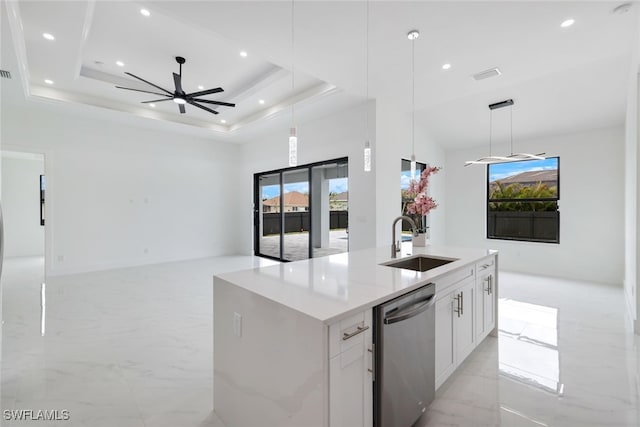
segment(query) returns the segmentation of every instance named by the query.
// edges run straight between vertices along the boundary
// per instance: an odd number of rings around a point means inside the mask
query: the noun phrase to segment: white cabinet
[[[457,294],[454,298],[456,302],[459,306],[454,308],[455,315],[454,320],[455,325],[454,332],[456,339],[456,354],[458,363],[461,363],[471,352],[475,347],[476,341],[474,329],[475,293],[475,280],[468,280],[458,288]]]
[[[453,292],[437,300],[435,306],[436,311],[435,318],[436,329],[435,338],[435,376],[436,388],[446,380],[456,367],[456,361],[454,349],[454,330],[455,328],[453,306]]]
[[[475,322],[475,278],[473,273],[465,279],[447,288],[444,296],[439,296],[436,302],[436,389],[440,386],[451,374],[462,361],[469,355],[476,345],[476,338],[474,326]]]
[[[494,259],[490,258],[477,264],[476,269],[477,273],[476,278],[476,330],[475,332],[478,342],[488,335],[495,328],[496,322],[496,279]]]
[[[329,381],[329,427],[372,427],[373,403],[372,392],[373,382],[372,313],[371,309],[330,326],[330,338]]]

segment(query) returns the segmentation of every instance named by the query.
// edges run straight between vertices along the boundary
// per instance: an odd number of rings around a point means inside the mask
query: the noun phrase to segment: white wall
[[[45,108],[36,103],[24,103],[3,111],[2,134],[3,149],[11,148],[47,152],[47,267],[47,274],[63,274],[234,253],[238,247],[237,233],[234,227],[238,202],[238,147],[198,138],[124,125],[108,120],[97,120],[68,113],[65,106]]]
[[[636,49],[634,49],[630,63],[626,116],[625,121],[625,270],[624,279],[625,297],[630,314],[635,321],[635,332],[640,334],[640,322],[637,315],[637,308],[640,303],[640,297],[637,293],[637,280],[640,275],[640,264],[637,260],[638,253],[640,253],[640,229],[638,225],[640,207],[640,175],[637,170],[640,166],[640,151],[638,147],[640,143],[640,133],[638,129],[640,111],[638,107],[640,100],[640,30],[637,25],[634,36]],[[640,26],[640,9],[635,7],[637,21]]]
[[[365,132],[366,106],[362,105],[305,123],[297,123],[298,141],[298,165],[345,157],[349,157],[349,249],[354,250],[375,246],[375,224],[376,220],[375,189],[375,169],[370,172],[363,172],[363,155]],[[242,145],[242,170],[240,182],[237,190],[242,197],[240,210],[242,214],[238,219],[236,232],[243,245],[242,252],[250,255],[253,250],[253,174],[288,167],[288,128],[283,128],[281,132],[271,133],[257,140],[251,141]],[[370,102],[368,106],[369,110],[370,135],[374,162],[376,157],[375,124],[375,103]]]
[[[400,183],[401,159],[410,159],[412,150],[411,116],[400,111],[392,105],[379,101],[376,116],[377,153],[376,162],[376,182],[377,246],[391,245],[391,226],[394,219],[401,214],[401,202]],[[435,244],[446,244],[445,227],[445,186],[447,171],[445,164],[445,152],[441,147],[427,136],[420,124],[416,122],[415,135],[415,149],[416,161],[444,167],[439,173],[433,176],[430,181],[431,195],[440,205],[429,214],[430,230],[430,241]]]
[[[4,257],[44,256],[44,227],[40,225],[40,207],[39,178],[44,172],[44,159],[42,155],[17,157],[15,154],[3,153],[2,158],[2,205],[4,216],[5,246]]]
[[[486,166],[463,167],[464,161],[486,155],[487,147],[447,152],[447,174],[446,193],[447,215],[447,241],[450,245],[499,249],[501,268],[506,270],[586,280],[621,285],[624,273],[624,129],[620,127],[566,135],[560,135],[532,141],[517,141],[517,151],[532,152],[546,152],[547,156],[560,156],[560,244],[503,241],[486,239]],[[509,146],[494,147],[493,153],[509,152]]]

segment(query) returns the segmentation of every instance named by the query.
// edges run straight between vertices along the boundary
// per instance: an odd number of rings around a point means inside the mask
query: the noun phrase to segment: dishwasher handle
[[[425,298],[417,301],[399,312],[395,313],[391,316],[384,318],[383,323],[388,325],[402,321],[416,316],[421,313],[425,311],[435,304],[435,294]]]

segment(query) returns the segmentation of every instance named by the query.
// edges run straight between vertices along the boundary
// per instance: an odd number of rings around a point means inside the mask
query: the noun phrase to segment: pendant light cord
[[[294,20],[295,16],[294,11],[294,0],[292,0],[291,3],[291,83],[292,97],[295,86],[294,58],[294,48],[295,44],[294,31]],[[291,126],[294,127],[295,123],[295,102],[292,102],[291,111]]]
[[[412,160],[415,159],[415,41],[415,37],[412,41]]]
[[[369,108],[368,104],[369,98],[369,0],[367,0],[366,3],[366,48],[365,52],[366,62],[366,101],[365,106],[366,126],[365,133],[367,143],[369,140]]]

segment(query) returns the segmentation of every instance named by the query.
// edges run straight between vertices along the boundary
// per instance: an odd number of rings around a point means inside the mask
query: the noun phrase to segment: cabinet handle
[[[493,292],[492,285],[493,280],[492,275],[489,275],[488,278],[488,287],[489,291],[488,293],[490,296]]]
[[[369,326],[357,326],[357,330],[351,333],[344,333],[342,338],[343,340],[347,340],[369,329]]]
[[[484,291],[487,292],[488,296],[490,293],[490,276],[488,276],[482,280],[487,282],[487,288],[484,288]]]
[[[453,311],[457,313],[457,315],[458,319],[461,315],[461,307],[460,303],[461,297],[460,299],[460,294],[455,294],[457,295],[453,298],[455,299],[457,303],[457,308]]]
[[[464,314],[463,311],[464,304],[463,299],[463,291],[461,291],[460,296],[460,314],[462,315]]]
[[[371,367],[373,368],[368,368],[368,372],[372,373],[372,381],[375,381],[375,374],[374,370],[375,366],[375,359],[374,354],[375,344],[372,344],[372,348],[370,348],[369,347],[368,352],[371,353]]]

